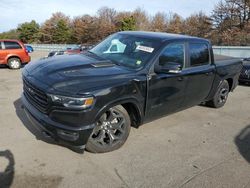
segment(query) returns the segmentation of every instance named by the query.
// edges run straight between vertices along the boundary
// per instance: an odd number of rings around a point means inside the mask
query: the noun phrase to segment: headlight
[[[88,97],[84,98],[86,97],[80,98],[70,97],[55,95],[50,95],[51,99],[54,103],[57,103],[62,105],[66,107],[74,108],[79,109],[85,109],[91,107],[94,103],[94,98],[92,97]]]

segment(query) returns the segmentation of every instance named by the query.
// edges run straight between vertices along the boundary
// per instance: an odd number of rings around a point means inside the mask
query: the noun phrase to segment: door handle
[[[213,74],[213,72],[209,72],[205,73],[207,76],[209,76]]]
[[[177,80],[179,81],[183,81],[185,79],[182,77],[178,77]]]

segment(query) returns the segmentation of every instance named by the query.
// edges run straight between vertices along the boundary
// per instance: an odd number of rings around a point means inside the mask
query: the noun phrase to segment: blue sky
[[[207,14],[210,14],[215,4],[219,2],[220,0],[156,0],[135,0],[131,1],[127,0],[0,0],[0,32],[6,31],[10,29],[16,28],[18,24],[35,19],[38,23],[42,23],[51,16],[52,13],[60,11],[67,15],[72,17],[84,14],[95,14],[98,9],[103,6],[107,6],[115,9],[119,11],[131,11],[139,7],[140,7],[149,12],[151,15],[159,11],[168,13],[171,12],[175,12],[182,16],[182,17],[186,17],[193,13],[198,12],[201,10]]]

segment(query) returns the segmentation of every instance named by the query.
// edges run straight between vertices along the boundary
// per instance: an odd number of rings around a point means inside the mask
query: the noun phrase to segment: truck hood
[[[128,80],[133,70],[127,68],[122,66],[119,66],[107,60],[101,59],[97,57],[90,57],[83,54],[76,54],[72,55],[65,55],[43,59],[26,65],[23,71],[23,76],[27,79],[32,83],[41,89],[45,89],[46,91],[55,93],[59,92],[70,93],[70,94],[87,93],[94,89],[97,89],[106,85],[113,85]],[[40,83],[34,83],[38,81]]]

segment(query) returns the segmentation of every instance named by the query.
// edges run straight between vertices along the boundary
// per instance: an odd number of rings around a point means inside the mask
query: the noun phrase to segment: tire
[[[212,100],[207,102],[206,105],[214,108],[220,108],[224,106],[227,100],[228,96],[230,90],[228,82],[225,79],[220,85],[218,88],[216,93],[213,99]]]
[[[129,115],[125,108],[124,108],[120,105],[111,108],[101,116],[96,125],[87,143],[86,148],[89,152],[96,153],[101,153],[110,152],[118,149],[124,144],[128,137],[130,132],[131,124],[130,116]]]
[[[8,61],[8,65],[10,69],[20,69],[21,65],[21,62],[19,58],[10,58]]]

